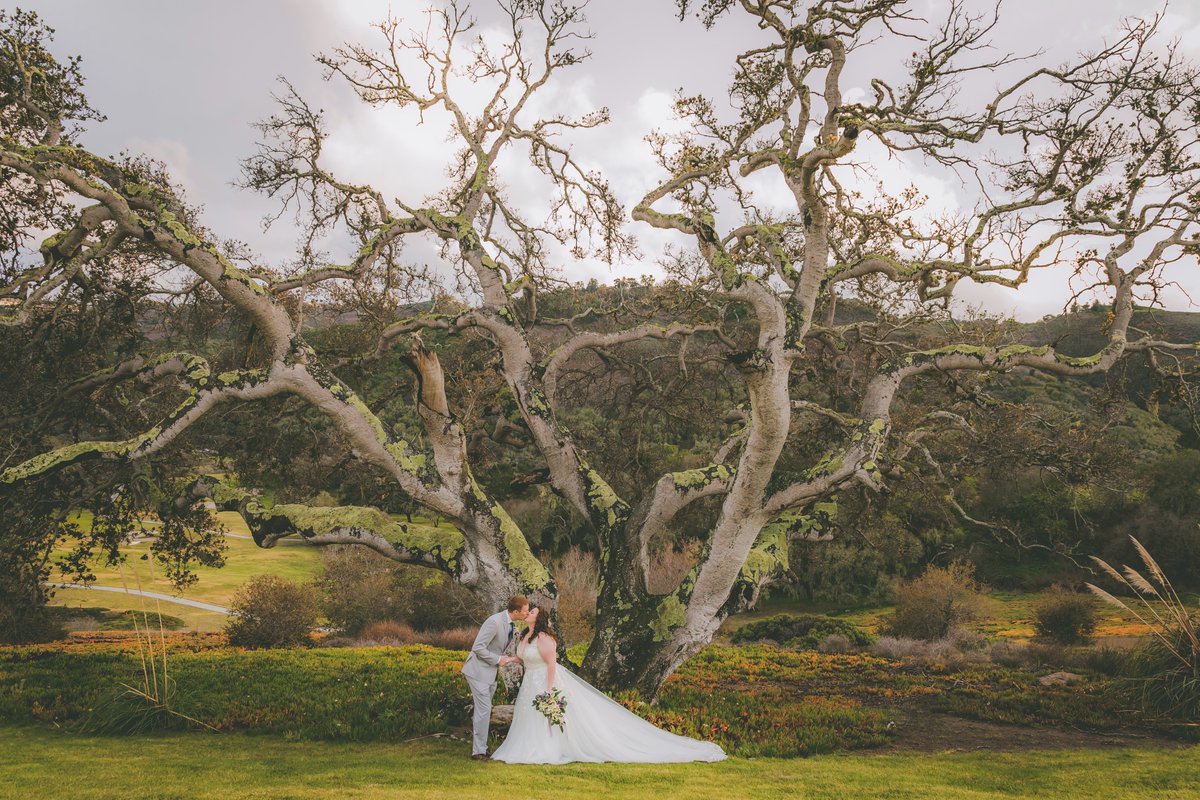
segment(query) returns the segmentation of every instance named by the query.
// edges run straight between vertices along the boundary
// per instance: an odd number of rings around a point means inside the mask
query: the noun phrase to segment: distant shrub
[[[818,645],[817,649],[823,653],[852,653],[857,649],[847,637],[840,634],[830,634]]]
[[[1086,650],[1081,660],[1082,666],[1095,672],[1108,676],[1117,676],[1125,671],[1129,652],[1109,647],[1099,647]]]
[[[1023,667],[1028,664],[1027,649],[1023,644],[1006,641],[992,643],[987,650],[988,659],[998,665],[1014,668]]]
[[[984,639],[979,633],[964,627],[954,627],[940,641],[945,642],[963,652],[970,652],[979,650],[983,647]]]
[[[674,590],[695,565],[700,556],[701,544],[693,539],[681,542],[665,543],[650,550],[646,580],[647,589],[653,594],[665,594]]]
[[[1058,588],[1046,593],[1036,605],[1034,627],[1039,637],[1063,644],[1081,643],[1090,639],[1096,628],[1098,617],[1097,601],[1091,594],[1081,594]]]
[[[599,569],[595,556],[573,547],[554,563],[555,582],[558,589],[557,614],[557,629],[568,645],[591,640],[594,633],[597,599],[599,588]]]
[[[417,631],[407,623],[391,620],[386,620],[369,624],[356,637],[342,636],[329,637],[321,642],[322,647],[370,647],[389,646],[393,647],[420,644],[451,650],[469,650],[478,632],[476,627],[463,627],[440,631]]]
[[[324,547],[321,552],[322,570],[314,582],[321,592],[320,604],[322,612],[331,625],[352,635],[357,635],[372,623],[403,618],[407,612],[403,599],[394,589],[400,564],[362,547],[351,545]]]
[[[479,631],[474,627],[461,627],[442,631],[428,631],[417,634],[417,642],[435,647],[461,651],[470,650]]]
[[[869,649],[871,654],[894,660],[899,660],[911,657],[918,654],[924,654],[926,650],[926,642],[906,637],[881,636]]]
[[[467,625],[486,616],[485,611],[467,588],[455,584],[445,575],[425,568],[397,563],[361,546],[345,545],[325,548],[322,553],[323,568],[315,582],[321,593],[320,608],[331,625],[352,635],[358,634],[371,623],[390,620],[405,622],[417,631],[447,630]]]
[[[935,640],[929,640],[906,637],[882,636],[869,648],[871,654],[894,660],[903,660],[908,659],[926,663],[935,663],[950,666],[979,663],[989,660],[989,654],[980,650],[978,638],[968,632],[956,630],[946,637]]]
[[[896,609],[886,624],[891,635],[932,641],[946,638],[952,632],[980,618],[982,610],[982,599],[979,586],[973,576],[973,569],[968,563],[956,562],[946,567],[929,566],[922,575],[913,580],[897,582],[892,589]]]
[[[296,583],[275,575],[259,575],[252,578],[237,591],[231,604],[232,615],[225,629],[231,645],[254,648],[292,646],[310,643],[309,635],[316,623],[318,612],[317,591],[310,585]]]
[[[848,643],[857,647],[865,647],[872,643],[874,637],[852,622],[823,615],[808,615],[781,614],[747,623],[735,631],[732,638],[734,643],[770,640],[800,649],[817,649],[828,636],[837,635],[844,637]]]
[[[355,643],[356,646],[369,646],[376,645],[399,646],[415,643],[417,639],[417,632],[407,623],[389,620],[370,623],[360,632]]]
[[[453,582],[447,575],[424,568],[405,566],[400,583],[401,602],[406,608],[406,614],[401,618],[408,622],[419,632],[445,631],[474,624],[500,609],[485,609],[474,595],[466,588]]]

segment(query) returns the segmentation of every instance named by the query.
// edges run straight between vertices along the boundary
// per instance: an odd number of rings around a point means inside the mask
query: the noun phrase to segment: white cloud
[[[173,139],[144,139],[140,137],[134,137],[129,140],[129,148],[132,153],[143,154],[163,162],[172,178],[177,183],[185,187],[194,187],[198,184],[192,171],[192,162],[186,143]]]

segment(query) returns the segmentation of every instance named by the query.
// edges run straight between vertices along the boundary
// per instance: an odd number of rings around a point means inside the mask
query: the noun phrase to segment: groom
[[[476,637],[470,653],[461,670],[470,686],[474,702],[472,759],[488,760],[487,740],[490,723],[492,698],[496,689],[498,668],[517,659],[503,654],[515,635],[514,621],[525,619],[529,611],[529,604],[526,597],[517,594],[508,601],[507,609],[496,613],[485,620]]]

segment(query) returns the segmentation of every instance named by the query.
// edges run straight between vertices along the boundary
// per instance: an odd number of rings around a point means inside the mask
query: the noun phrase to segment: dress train
[[[535,644],[524,644],[519,651],[525,666],[525,674],[515,702],[513,719],[507,737],[492,755],[492,759],[509,763],[559,764],[573,762],[625,762],[670,763],[698,761],[718,761],[726,758],[725,751],[715,743],[680,736],[656,727],[627,709],[559,664],[556,665],[556,684],[566,699],[564,731],[553,725],[532,705],[534,697],[546,690],[548,669]]]

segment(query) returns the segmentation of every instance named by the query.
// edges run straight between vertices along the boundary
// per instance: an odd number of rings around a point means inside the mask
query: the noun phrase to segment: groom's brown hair
[[[508,600],[507,611],[510,612],[515,612],[529,605],[528,599],[522,595],[515,595]]]

